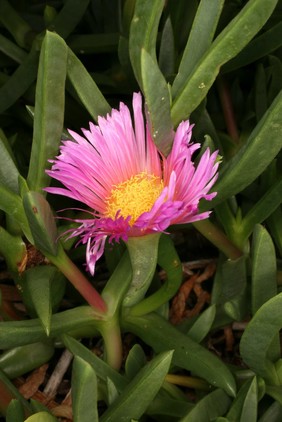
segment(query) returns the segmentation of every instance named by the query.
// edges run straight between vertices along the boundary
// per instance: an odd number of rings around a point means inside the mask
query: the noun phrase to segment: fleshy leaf
[[[228,408],[230,403],[230,399],[224,391],[217,389],[200,400],[190,412],[184,417],[179,422],[208,422],[219,416],[223,416]]]
[[[211,305],[211,306],[201,313],[188,332],[188,336],[196,342],[199,343],[204,339],[209,332],[213,324],[216,313],[216,307],[215,305]]]
[[[240,388],[236,397],[230,407],[226,416],[228,422],[231,421],[235,421],[240,420],[240,418],[242,411],[243,406],[246,399],[246,396],[249,390],[252,383],[252,379],[250,379],[245,382]]]
[[[67,47],[64,41],[56,34],[47,31],[41,49],[36,90],[34,117],[34,127],[32,147],[29,169],[27,179],[28,184],[31,190],[37,191],[41,192],[42,188],[48,186],[49,177],[44,170],[49,167],[48,160],[54,157],[58,150],[61,139],[61,135],[63,130],[65,91],[66,68],[67,62]]]
[[[65,39],[75,28],[77,26],[86,10],[90,0],[81,0],[78,2],[75,0],[69,0],[64,3],[62,8],[55,18],[51,24],[52,29],[56,31],[59,35]]]
[[[258,36],[253,40],[233,59],[228,62],[222,69],[223,73],[232,71],[239,68],[247,65],[263,57],[269,55],[273,51],[280,47],[282,43],[281,35],[282,27],[282,23],[279,22],[268,30]]]
[[[0,172],[0,183],[4,185],[12,191],[17,194],[19,193],[18,182],[19,172],[16,166],[9,143],[4,134],[0,129],[0,155],[1,159]]]
[[[170,349],[175,349],[172,362],[176,365],[191,371],[197,375],[203,378],[213,385],[221,388],[231,395],[235,395],[236,386],[232,375],[229,370],[221,360],[204,348],[185,335],[181,333],[168,322],[156,314],[151,314],[139,317],[128,315],[124,316],[123,321],[123,328],[136,334],[144,341],[152,347],[157,352],[164,351]],[[181,347],[175,347],[175,345],[181,345]],[[203,366],[203,361],[206,364]]]
[[[24,414],[24,410],[22,405],[19,400],[15,399],[13,399],[9,404],[8,408],[7,406],[6,418],[6,422],[16,422],[14,421],[20,422],[24,422],[25,415]]]
[[[81,101],[93,119],[97,121],[99,115],[103,116],[110,112],[111,108],[101,92],[94,81],[81,62],[69,48],[68,51],[67,75]]]
[[[162,235],[159,243],[157,263],[166,271],[166,281],[157,291],[136,304],[131,308],[130,313],[137,316],[149,313],[156,310],[161,306],[169,302],[169,301],[177,291],[180,286],[182,279],[182,266],[174,245],[172,239],[167,235]]]
[[[277,0],[250,0],[240,12],[217,37],[208,50],[202,57],[195,70],[188,78],[178,95],[173,101],[171,113],[174,125],[177,125],[182,119],[186,119],[205,97],[219,72],[220,66],[238,54],[261,28],[265,23],[273,11],[277,3]]]
[[[173,129],[170,114],[170,97],[167,83],[156,62],[145,49],[141,49],[141,74],[143,91],[145,98],[145,103],[147,114],[147,118],[149,122],[152,136],[155,143],[159,149],[164,155],[168,155],[171,148],[173,137]]]
[[[281,312],[282,300],[282,293],[280,293],[263,304],[252,318],[243,334],[240,345],[241,356],[246,364],[258,375],[262,377],[271,384],[276,385],[280,385],[281,383],[280,377],[278,376],[276,364],[269,357],[269,350],[275,337],[278,333],[282,326],[282,316]]]
[[[26,419],[25,422],[58,422],[58,419],[54,417],[54,416],[47,412],[43,411],[35,414]]]
[[[34,245],[41,251],[48,254],[52,255],[56,255],[58,247],[57,231],[55,221],[49,204],[46,200],[40,193],[34,192],[29,192],[24,195],[23,200],[24,208],[27,216],[34,241]]]
[[[155,357],[141,369],[134,379],[129,383],[122,393],[111,406],[111,407],[107,409],[100,419],[101,422],[114,422],[123,419],[126,413],[128,420],[133,419],[138,419],[142,416],[153,399],[161,387],[165,376],[169,369],[173,352],[169,350],[169,352],[162,353]]]
[[[72,382],[72,400],[73,418],[74,422],[94,422],[99,421],[98,415],[97,404],[98,399],[97,386],[97,381],[95,372],[91,365],[78,356],[76,356],[73,363]]]
[[[189,36],[179,67],[178,72],[172,85],[172,94],[174,98],[177,95],[183,87],[187,79],[197,64],[208,49],[212,42],[217,25],[222,9],[224,2],[223,0],[217,0],[212,2],[209,0],[201,0],[198,7]]]
[[[242,224],[242,230],[246,238],[248,238],[253,230],[253,227],[257,224],[261,223],[267,219],[279,206],[282,200],[281,196],[282,188],[282,177],[277,177],[273,184],[262,197],[256,203],[248,212],[244,218]]]
[[[50,360],[54,353],[54,347],[52,343],[42,342],[38,342],[16,347],[11,349],[4,352],[0,355],[0,367],[3,372],[11,379],[19,377],[39,367]]]
[[[63,334],[61,338],[63,342],[69,351],[75,356],[79,357],[92,366],[95,371],[97,377],[105,381],[109,378],[114,384],[119,392],[120,392],[126,387],[127,383],[127,379],[120,374],[115,370],[109,366],[106,362],[99,358],[92,352],[83,345],[73,338],[67,335]]]
[[[263,414],[260,418],[259,421],[260,422],[270,422],[268,421],[275,422],[280,422],[282,418],[282,406],[279,402],[275,401],[274,401]]]
[[[252,312],[253,314],[268,300],[277,294],[277,270],[275,250],[273,243],[270,236],[267,231],[263,226],[257,225],[255,228],[253,235],[252,254]],[[262,261],[264,265],[261,265]]]
[[[212,304],[223,305],[225,311],[232,319],[241,320],[247,311],[245,304],[247,282],[246,261],[246,257],[243,256],[236,260],[232,260],[220,261],[217,270],[212,293]]]
[[[27,260],[27,253],[26,246],[24,242],[20,236],[13,236],[2,227],[0,227],[0,252],[5,258],[9,270],[15,272],[15,273],[23,271],[25,267]]]
[[[36,75],[38,62],[38,52],[34,48],[29,52],[27,56],[22,63],[10,77],[4,85],[0,89],[0,113],[2,113],[10,107],[23,95],[36,79]]]
[[[128,354],[125,364],[125,370],[126,376],[130,379],[132,379],[145,364],[146,362],[146,356],[143,350],[139,344],[135,344],[131,349]]]
[[[175,53],[174,36],[172,24],[170,17],[168,17],[166,21],[162,32],[160,44],[159,57],[158,61],[159,63],[159,67],[162,73],[166,77],[170,77],[174,74],[175,60]]]
[[[280,150],[282,146],[281,128],[282,128],[281,116],[282,112],[282,91],[275,99],[266,113],[251,133],[246,143],[232,159],[221,168],[218,180],[214,186],[213,190],[217,192],[217,196],[207,205],[210,207],[239,192],[251,183],[262,173],[275,157]],[[271,139],[271,143],[267,141]]]
[[[164,0],[151,0],[150,2],[141,0],[136,0],[134,15],[131,21],[129,43],[129,50],[131,62],[136,78],[142,88],[141,65],[141,50],[144,49],[148,52],[152,59],[156,61],[156,43],[159,21],[160,20],[164,5]]]
[[[256,422],[257,420],[258,406],[258,390],[257,381],[256,377],[254,377],[252,382],[246,395],[246,396],[242,409],[241,417],[240,418],[240,422]]]
[[[24,275],[24,280],[22,284],[21,282],[21,287],[24,293],[24,297],[27,293],[31,301],[31,304],[35,310],[48,336],[50,332],[50,327],[52,311],[51,290],[51,284],[54,277],[57,271],[55,267],[51,266],[37,266],[26,271]]]
[[[30,230],[26,215],[25,214],[21,198],[16,194],[9,189],[0,183],[0,195],[1,199],[0,204],[0,209],[16,220],[19,225],[30,242],[33,242],[32,236]]]
[[[127,245],[130,257],[133,272],[131,284],[123,302],[124,307],[131,306],[140,301],[144,296],[151,282],[156,269],[158,250],[158,246],[160,234],[152,234],[154,235],[149,235],[137,237],[130,237],[127,242]]]
[[[16,399],[22,404],[26,412],[31,413],[31,409],[30,405],[26,399],[20,394],[18,390],[5,374],[0,369],[0,413],[4,415],[6,414],[6,411],[8,406],[11,401],[11,400]]]

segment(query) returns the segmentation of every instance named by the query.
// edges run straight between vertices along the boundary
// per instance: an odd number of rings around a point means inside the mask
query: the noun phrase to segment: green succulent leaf
[[[247,141],[234,157],[221,168],[219,178],[213,189],[218,194],[209,206],[214,206],[225,199],[239,192],[255,180],[266,168],[276,156],[282,146],[281,130],[282,126],[281,120],[282,106],[282,92],[277,96],[268,110],[249,136]]]
[[[27,253],[26,246],[24,242],[20,236],[14,236],[12,235],[2,227],[0,225],[0,253],[5,257],[6,263],[10,271],[17,273],[21,271],[25,268],[25,264],[27,259]]]
[[[212,304],[223,305],[225,313],[233,319],[240,320],[244,317],[247,311],[247,307],[245,302],[246,296],[247,278],[246,257],[242,256],[236,260],[232,260],[220,261],[217,270],[212,295]]]
[[[97,386],[97,381],[95,372],[92,366],[81,358],[76,356],[73,363],[72,382],[72,398],[73,418],[74,422],[94,422],[99,421],[98,415],[97,404],[98,399]]]
[[[146,50],[153,60],[157,63],[156,54],[156,42],[158,31],[158,27],[164,5],[164,0],[154,0],[150,1],[136,0],[134,15],[131,22],[129,41],[129,50],[131,62],[136,78],[142,88],[141,55],[142,49]]]
[[[66,333],[80,337],[93,337],[94,334],[97,335],[95,313],[91,307],[87,306],[82,306],[52,315],[51,322],[50,338],[54,338],[63,334]],[[31,319],[29,320],[24,320],[0,322],[0,349],[5,350],[15,347],[31,343],[44,341],[48,340],[46,333],[39,319]]]
[[[188,332],[188,336],[193,340],[198,343],[200,343],[208,334],[211,328],[215,318],[216,312],[216,307],[215,305],[211,305],[210,307],[206,309],[203,313],[201,313],[192,326],[189,330]]]
[[[168,17],[164,25],[161,37],[160,45],[158,63],[159,61],[159,67],[163,75],[167,78],[171,77],[174,73],[175,69],[175,54],[176,56],[175,47],[175,43],[173,30],[172,23],[170,17]]]
[[[18,182],[19,172],[15,163],[13,155],[9,143],[2,130],[0,130],[0,155],[1,159],[0,172],[0,183],[4,185],[13,192],[17,194],[19,193]]]
[[[0,355],[0,369],[11,379],[19,377],[37,368],[47,362],[51,359],[54,353],[54,345],[50,342],[38,342],[16,347],[11,349],[4,352]]]
[[[252,312],[254,315],[265,302],[277,294],[277,270],[275,249],[271,238],[266,229],[262,225],[257,225],[254,230],[252,248],[251,254],[252,258]],[[264,265],[261,265],[262,261]]]
[[[127,242],[127,245],[130,257],[132,268],[132,280],[128,291],[123,302],[123,307],[131,306],[140,301],[144,296],[150,284],[156,269],[158,253],[158,247],[160,234],[153,234],[151,235],[136,237],[130,237]]]
[[[256,374],[261,376],[268,382],[273,385],[280,385],[281,383],[277,370],[275,361],[271,360],[271,354],[269,350],[274,340],[282,326],[281,305],[282,307],[282,295],[281,293],[270,299],[260,307],[249,323],[241,339],[240,347],[241,355],[244,361]]]
[[[25,422],[58,422],[58,419],[56,418],[48,412],[42,411],[31,416],[26,419]]]
[[[245,216],[242,223],[242,230],[246,238],[248,238],[253,230],[254,226],[266,220],[278,207],[282,201],[281,193],[282,191],[282,177],[278,178],[278,176],[274,183],[263,196],[260,200],[257,201],[255,205],[251,208]]]
[[[19,400],[15,399],[12,399],[7,408],[6,415],[6,422],[16,422],[14,421],[20,422],[24,422],[25,416],[23,407]]]
[[[173,352],[169,351],[160,354],[154,358],[142,368],[136,376],[126,387],[121,394],[111,406],[107,410],[100,419],[101,422],[107,422],[121,420],[125,420],[125,414],[127,420],[134,419],[138,419],[143,415],[151,401],[152,401],[161,387],[165,376],[169,369]]]
[[[167,83],[156,62],[145,49],[141,49],[141,74],[143,91],[145,98],[145,103],[147,114],[147,118],[150,124],[150,132],[152,135],[154,141],[160,151],[165,155],[167,155],[171,149],[173,137],[173,129],[170,114],[170,96]]]
[[[177,125],[182,119],[186,119],[205,97],[219,72],[221,66],[240,52],[261,28],[265,23],[273,11],[277,3],[277,0],[250,0],[240,12],[217,37],[210,47],[202,57],[195,69],[182,86],[183,87],[173,101],[171,113],[174,125]]]
[[[224,65],[222,69],[223,73],[229,72],[247,65],[256,61],[261,58],[266,56],[281,46],[282,42],[281,37],[282,25],[281,21],[260,35],[256,37],[234,58]]]
[[[75,0],[67,0],[64,4],[62,8],[50,25],[55,32],[59,34],[62,38],[66,39],[79,23],[86,10],[90,0],[81,0],[78,2]]]
[[[56,34],[47,31],[42,44],[39,63],[34,114],[34,125],[33,138],[29,169],[27,179],[28,184],[31,190],[42,192],[42,188],[48,186],[50,177],[44,172],[50,165],[47,159],[52,159],[57,153],[60,142],[63,129],[65,93],[65,86],[67,59],[67,47],[64,41]]]
[[[219,416],[221,416],[225,413],[229,406],[231,401],[227,394],[223,390],[217,389],[200,400],[191,411],[189,411],[187,415],[180,419],[180,422],[208,422]]]
[[[140,345],[136,344],[130,350],[125,363],[125,372],[126,376],[130,379],[132,379],[145,364],[146,362],[146,356],[143,350]]]
[[[240,420],[240,418],[242,411],[243,406],[246,401],[246,397],[250,389],[251,384],[253,383],[253,379],[248,379],[250,380],[245,381],[243,385],[240,388],[236,397],[230,407],[226,416],[228,422],[229,421],[234,421]]]
[[[279,402],[275,401],[274,401],[263,414],[260,418],[259,421],[260,422],[270,422],[268,421],[276,422],[280,422],[282,417],[282,406]]]
[[[0,34],[0,51],[1,51],[6,55],[11,58],[17,63],[21,64],[23,62],[27,55],[26,51],[13,42],[8,38]]]
[[[202,377],[214,386],[221,387],[230,395],[235,395],[236,386],[232,375],[224,363],[217,358],[207,350],[192,340],[187,336],[181,333],[168,322],[164,319],[154,313],[140,317],[134,317],[130,315],[124,316],[123,321],[124,329],[129,330],[137,335],[157,352],[164,351],[170,349],[175,349],[173,357],[173,364],[192,371],[197,375]],[[175,345],[181,345],[181,347],[175,347]]]
[[[0,113],[2,113],[14,104],[28,89],[36,79],[36,75],[38,63],[38,51],[32,49],[28,54],[21,64],[17,69],[9,78],[5,84],[0,88]]]
[[[1,199],[0,204],[0,209],[2,210],[16,221],[20,226],[26,236],[32,244],[33,240],[30,230],[28,221],[24,210],[22,201],[19,195],[16,194],[2,184],[0,182],[0,195]]]
[[[57,230],[54,218],[49,204],[44,197],[40,193],[36,192],[29,192],[23,195],[23,203],[26,215],[29,222],[31,232],[34,240],[34,245],[43,253],[45,253],[56,256],[58,248]]]
[[[98,116],[104,116],[112,110],[110,106],[97,86],[95,82],[81,62],[72,51],[68,48],[67,71],[67,76],[81,101],[93,119],[96,121],[98,120]]]
[[[172,85],[172,93],[173,99],[180,93],[184,86],[187,79],[211,45],[224,2],[223,0],[217,0],[212,2],[208,0],[201,0],[198,7],[184,52],[183,53],[177,74]]]
[[[27,400],[20,394],[18,390],[14,385],[4,373],[1,369],[0,371],[0,414],[5,415],[7,411],[7,409],[11,400],[16,399],[21,403],[28,415],[31,413],[31,407]]]
[[[2,0],[0,6],[0,19],[2,23],[12,35],[16,41],[20,46],[25,48],[28,47],[28,34],[32,33],[32,29],[30,25],[25,21],[11,4],[6,0]]]
[[[179,289],[182,279],[182,265],[172,240],[169,235],[162,235],[159,243],[157,263],[166,271],[166,281],[156,292],[145,298],[140,302],[135,304],[130,310],[130,314],[138,316],[139,315],[147,314],[157,309],[168,302]]]
[[[127,383],[126,378],[121,375],[115,370],[108,365],[103,360],[99,358],[82,344],[73,338],[67,335],[63,334],[61,338],[63,342],[70,352],[75,356],[79,357],[92,366],[93,370],[95,370],[96,376],[106,382],[108,378],[113,382],[119,392],[120,392],[126,387]]]
[[[256,377],[254,377],[248,390],[242,409],[242,411],[240,419],[241,422],[256,422],[257,420],[258,408],[258,390],[257,381]]]

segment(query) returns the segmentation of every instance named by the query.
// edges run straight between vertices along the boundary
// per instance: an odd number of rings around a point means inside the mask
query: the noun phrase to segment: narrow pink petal
[[[148,127],[148,125],[146,125],[146,137],[147,141],[146,162],[146,169],[148,173],[153,174],[159,177],[162,175],[161,166],[160,154],[156,147],[155,143],[154,143]]]
[[[145,127],[142,108],[142,98],[141,93],[133,93],[133,107],[134,121],[134,125],[136,144],[137,154],[139,158],[141,171],[143,171],[146,167],[146,146],[145,131]]]
[[[94,242],[90,237],[87,243],[86,254],[86,258],[87,268],[91,275],[94,276],[96,264],[97,260],[103,255],[107,236],[104,236]]]

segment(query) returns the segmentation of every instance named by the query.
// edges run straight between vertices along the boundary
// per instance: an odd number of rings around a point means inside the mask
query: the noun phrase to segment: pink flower
[[[82,202],[90,208],[91,219],[75,220],[81,226],[70,231],[70,237],[79,236],[82,243],[87,245],[86,259],[88,269],[93,276],[96,262],[103,255],[106,238],[109,237],[109,241],[127,240],[129,236],[138,236],[165,231],[170,225],[188,223],[207,218],[211,212],[199,212],[198,206],[201,199],[211,200],[217,193],[208,193],[217,179],[217,151],[211,154],[209,148],[204,152],[196,169],[192,159],[193,153],[200,148],[200,143],[191,144],[192,126],[188,121],[184,121],[177,127],[171,152],[166,159],[158,150],[153,141],[147,125],[144,124],[141,93],[135,93],[133,97],[133,122],[128,107],[121,102],[119,111],[114,109],[106,118],[99,116],[98,125],[90,124],[89,130],[82,129],[84,137],[72,131],[68,131],[74,140],[64,140],[60,150],[60,154],[53,162],[52,169],[46,172],[52,177],[62,183],[65,187],[51,187],[44,189],[48,192],[63,195]]]

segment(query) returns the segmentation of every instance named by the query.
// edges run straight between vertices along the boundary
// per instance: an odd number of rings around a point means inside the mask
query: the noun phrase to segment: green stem
[[[113,273],[107,283],[102,293],[102,295],[108,306],[108,311],[106,316],[106,320],[101,322],[98,326],[99,331],[103,337],[105,349],[105,359],[110,366],[118,370],[122,363],[122,351],[123,353],[120,327],[119,325],[120,309],[121,304],[128,289],[132,278],[132,269],[128,251],[125,251]]]
[[[99,330],[102,336],[104,341],[105,355],[105,359],[108,364],[114,369],[119,370],[121,366],[123,357],[123,350],[122,346],[121,333],[119,323],[115,315],[111,320],[101,323]]]
[[[47,255],[46,253],[47,258],[56,265],[67,278],[90,305],[94,308],[100,313],[105,314],[107,310],[107,306],[104,300],[83,274],[77,267],[69,258],[66,254],[61,246],[59,246],[59,250],[57,256]]]
[[[220,229],[209,220],[199,220],[201,221],[193,222],[193,226],[221,251],[230,259],[235,260],[242,256],[243,252],[234,245]]]
[[[167,374],[165,378],[165,381],[175,385],[182,386],[199,390],[205,391],[209,391],[211,390],[210,385],[206,381],[199,378],[194,377],[175,374]]]

